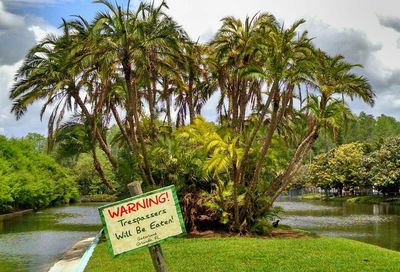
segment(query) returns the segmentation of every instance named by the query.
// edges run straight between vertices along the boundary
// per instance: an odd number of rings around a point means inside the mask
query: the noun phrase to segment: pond
[[[97,207],[103,204],[95,203],[89,204],[80,204],[68,206],[45,209],[31,214],[11,219],[0,221],[0,269],[2,272],[11,271],[36,271],[34,272],[46,271],[73,245],[80,240],[94,236],[101,228]]]
[[[365,204],[317,201],[303,201],[290,198],[282,198],[277,201],[275,206],[281,206],[285,211],[282,216],[281,223],[292,227],[307,230],[319,234],[329,236],[343,237],[381,246],[390,249],[400,251],[400,206],[386,204]]]

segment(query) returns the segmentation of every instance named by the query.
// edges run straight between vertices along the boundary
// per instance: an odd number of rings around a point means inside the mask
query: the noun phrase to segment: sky
[[[400,119],[400,0],[392,0],[272,0],[166,0],[169,7],[168,12],[189,34],[194,40],[209,41],[221,25],[221,18],[228,16],[243,18],[254,15],[258,12],[270,12],[287,26],[301,18],[306,19],[306,23],[302,26],[303,30],[307,30],[317,46],[331,54],[342,54],[351,62],[361,64],[365,67],[356,71],[369,79],[377,96],[375,106],[371,108],[359,101],[348,101],[354,113],[363,112],[377,116],[384,114]],[[41,104],[37,103],[31,106],[25,116],[18,122],[10,112],[12,103],[8,98],[9,90],[13,83],[13,76],[22,63],[25,55],[29,49],[49,33],[56,34],[60,32],[59,28],[62,18],[69,19],[71,15],[80,15],[88,19],[93,18],[97,11],[104,9],[102,5],[94,4],[89,0],[0,0],[0,133],[10,137],[21,137],[30,132],[47,133],[47,114],[41,122],[39,116]],[[215,101],[211,100],[203,110],[203,114],[211,120],[215,114]],[[130,0],[133,6],[138,5],[139,0]],[[117,0],[121,5],[128,1]]]

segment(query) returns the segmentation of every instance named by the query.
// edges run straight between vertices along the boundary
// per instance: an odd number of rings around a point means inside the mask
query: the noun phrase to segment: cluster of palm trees
[[[136,10],[112,4],[106,0],[97,0],[107,8],[107,12],[99,12],[91,23],[79,16],[70,21],[63,21],[63,35],[49,36],[30,51],[18,72],[10,96],[14,103],[12,110],[19,119],[31,104],[39,100],[44,101],[41,116],[49,108],[49,142],[56,137],[56,131],[71,115],[78,116],[86,128],[96,168],[104,183],[113,189],[96,160],[96,146],[103,151],[116,172],[119,166],[107,140],[107,130],[112,123],[118,126],[121,138],[135,159],[135,168],[146,185],[161,184],[152,175],[155,166],[149,159],[148,147],[166,135],[160,131],[166,127],[170,136],[181,126],[180,139],[194,140],[201,129],[196,130],[196,117],[212,95],[219,97],[217,108],[219,132],[205,131],[196,144],[205,145],[208,158],[207,170],[219,182],[233,185],[229,205],[223,206],[232,230],[245,231],[259,217],[269,210],[274,201],[290,182],[304,160],[321,129],[336,130],[350,112],[340,95],[358,97],[373,105],[374,95],[368,80],[351,72],[355,65],[347,63],[342,56],[332,57],[315,47],[306,32],[299,33],[299,26],[304,23],[302,19],[286,29],[272,14],[262,13],[242,21],[232,17],[223,18],[221,27],[209,44],[192,41],[182,28],[165,13],[166,5],[142,4]],[[266,182],[264,173],[269,166],[266,159],[273,150],[274,139],[284,140],[290,156],[274,177]],[[148,132],[143,129],[143,119],[148,119],[150,128]],[[205,126],[200,119],[197,126]]]

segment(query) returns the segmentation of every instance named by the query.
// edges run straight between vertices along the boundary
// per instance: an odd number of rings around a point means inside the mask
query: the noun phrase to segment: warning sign
[[[110,204],[99,208],[99,212],[111,253],[114,256],[144,247],[148,247],[158,243],[163,240],[186,233],[181,211],[176,193],[175,186],[170,186]]]

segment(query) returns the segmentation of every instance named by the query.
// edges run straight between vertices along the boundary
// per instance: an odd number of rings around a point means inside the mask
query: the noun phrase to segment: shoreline
[[[62,255],[61,259],[54,263],[48,272],[83,272],[89,261],[94,250],[102,235],[102,229],[95,237],[91,237],[81,240],[76,243]]]
[[[11,219],[13,218],[22,216],[28,214],[32,213],[35,211],[32,209],[24,209],[26,210],[22,210],[14,212],[4,214],[0,214],[0,221]]]
[[[325,195],[321,194],[306,194],[302,195],[296,196],[290,198],[296,198],[300,200],[304,200],[306,201],[311,200],[315,200],[327,202],[342,202],[362,204],[383,204],[396,205],[400,205],[400,197],[395,197],[373,196],[354,196],[332,197],[326,197]]]

